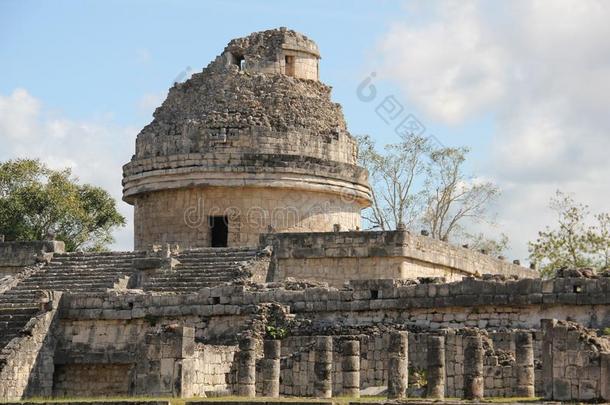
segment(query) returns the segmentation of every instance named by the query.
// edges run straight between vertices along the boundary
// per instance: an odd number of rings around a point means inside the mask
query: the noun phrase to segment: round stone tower
[[[360,228],[360,210],[370,205],[370,191],[365,170],[357,165],[357,144],[347,130],[341,107],[330,99],[330,87],[319,82],[319,54],[317,45],[305,36],[284,28],[256,33],[231,41],[222,53],[200,73],[172,87],[165,101],[155,112],[153,121],[137,135],[135,156],[123,167],[123,199],[134,206],[135,249],[145,249],[155,244],[174,243],[186,248],[217,246],[257,246],[261,232],[309,232],[332,231],[337,224],[344,230]]]

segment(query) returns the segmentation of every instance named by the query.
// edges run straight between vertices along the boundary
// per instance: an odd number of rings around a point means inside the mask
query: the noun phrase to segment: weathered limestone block
[[[315,379],[314,384],[314,395],[319,398],[332,398],[332,372],[333,350],[333,344],[332,337],[328,336],[319,336],[316,340],[316,344],[314,370]]]
[[[408,332],[394,332],[390,334],[388,353],[388,399],[394,399],[403,398],[407,396],[408,382]]]
[[[429,335],[427,342],[427,398],[434,398],[443,399],[445,395],[445,339],[441,336],[433,336]]]
[[[264,340],[264,357],[262,361],[262,395],[266,397],[279,397],[280,385],[280,364],[281,344],[281,340]]]
[[[610,402],[610,352],[601,353],[601,379],[600,394],[601,398],[605,401]]]
[[[343,396],[360,398],[360,342],[357,340],[348,340],[343,342],[342,347],[342,352],[343,356],[342,361],[342,374]]]
[[[255,397],[256,393],[256,344],[256,340],[252,338],[245,338],[239,341],[238,368],[237,395],[245,397]]]
[[[545,399],[552,399],[553,397],[553,329],[558,321],[551,319],[543,319],[541,322],[541,327],[543,335],[543,338],[541,350],[542,374],[543,382],[543,387],[545,395]]]
[[[476,335],[472,336],[466,336],[464,339],[464,397],[469,400],[480,399],[484,397],[484,377],[483,373],[484,355],[482,340],[481,335]]]
[[[516,367],[515,369],[516,377],[515,396],[520,397],[535,397],[535,391],[534,355],[533,340],[531,332],[517,332],[515,335],[515,349]]]

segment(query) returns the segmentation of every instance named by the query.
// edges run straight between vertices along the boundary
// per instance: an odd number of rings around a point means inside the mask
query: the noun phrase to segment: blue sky
[[[374,103],[363,103],[356,95],[357,85],[373,71],[377,73],[375,84],[381,96],[393,95],[426,126],[426,131],[448,146],[468,145],[472,150],[467,169],[502,186],[504,194],[497,206],[499,229],[511,237],[511,255],[523,259],[526,255],[525,243],[551,219],[546,202],[556,188],[575,193],[595,209],[606,209],[603,197],[610,195],[604,180],[610,169],[600,150],[607,150],[609,125],[606,112],[610,83],[610,64],[607,21],[610,17],[607,4],[593,0],[544,2],[442,1],[319,1],[297,2],[275,1],[54,1],[0,0],[0,143],[0,160],[26,155],[39,156],[54,165],[70,164],[82,180],[102,185],[120,197],[120,166],[132,156],[136,133],[151,120],[151,114],[173,82],[187,71],[199,71],[219,54],[229,40],[255,31],[284,26],[300,31],[318,43],[322,55],[321,80],[333,87],[333,99],[342,104],[352,134],[369,134],[381,144],[398,140],[391,129],[376,115]],[[131,227],[118,233],[115,248],[131,249]],[[132,210],[122,202],[121,210],[127,214]]]
[[[255,31],[283,26],[302,32],[316,40],[322,52],[321,79],[334,87],[333,98],[343,105],[348,123],[353,133],[369,133],[380,139],[392,141],[393,135],[376,115],[372,106],[361,102],[355,97],[356,86],[375,68],[374,47],[395,17],[405,7],[399,2],[312,1],[305,4],[281,1],[90,1],[26,1],[0,1],[0,32],[3,39],[0,43],[0,91],[6,95],[18,87],[22,87],[53,109],[63,112],[72,119],[89,119],[110,114],[117,124],[142,126],[150,121],[150,112],[138,107],[143,95],[163,93],[186,70],[200,71],[221,51],[229,40]],[[382,94],[396,94],[407,110],[417,113],[417,108],[408,105],[408,98],[390,83],[378,83]],[[432,121],[425,125],[446,142],[453,143],[448,129]],[[458,132],[471,133],[463,128],[451,129]]]

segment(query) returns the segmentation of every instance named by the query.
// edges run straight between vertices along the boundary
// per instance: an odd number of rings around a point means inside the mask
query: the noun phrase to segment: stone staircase
[[[160,272],[150,277],[143,287],[147,291],[185,293],[195,292],[205,287],[213,287],[228,282],[250,278],[250,273],[247,269],[248,265],[255,261],[259,255],[259,250],[254,248],[202,248],[198,249],[185,251],[174,257],[180,262],[172,271]]]
[[[46,265],[33,272],[9,290],[0,295],[0,348],[4,347],[11,340],[18,335],[20,331],[31,318],[39,312],[43,291],[60,291],[72,293],[102,292],[114,287],[116,283],[123,281],[133,273],[132,263],[134,258],[144,256],[139,252],[104,252],[102,253],[63,253],[55,254],[50,262]]]

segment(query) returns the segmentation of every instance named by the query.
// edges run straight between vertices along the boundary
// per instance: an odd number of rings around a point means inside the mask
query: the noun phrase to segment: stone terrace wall
[[[52,387],[54,369],[53,354],[55,346],[55,337],[52,329],[57,327],[58,309],[62,293],[53,293],[45,311],[30,320],[27,325],[23,328],[22,335],[13,339],[0,353],[0,399],[18,400],[25,396],[50,396]]]
[[[272,245],[274,249],[274,266],[273,281],[279,281],[289,277],[327,282],[340,287],[345,281],[360,279],[391,278],[400,279],[422,277],[445,277],[448,281],[458,280],[467,275],[494,274],[524,277],[537,277],[538,273],[527,268],[496,259],[486,255],[427,237],[416,236],[404,231],[388,231],[370,232],[361,232],[288,233],[266,234],[261,236],[261,245]]]
[[[482,328],[512,327],[537,329],[541,318],[571,319],[588,327],[599,328],[610,326],[610,277],[600,277],[595,279],[575,278],[561,278],[549,280],[529,279],[502,282],[477,280],[470,278],[457,282],[442,284],[433,283],[401,286],[397,280],[352,281],[347,289],[320,287],[292,290],[278,288],[249,291],[242,284],[202,289],[200,293],[185,295],[156,295],[102,294],[90,296],[67,296],[62,302],[62,319],[75,321],[124,320],[143,320],[150,318],[197,321],[196,328],[205,328],[205,338],[211,341],[225,337],[230,338],[247,326],[244,322],[255,313],[255,304],[276,303],[283,305],[299,319],[308,319],[314,322],[332,322],[336,325],[363,325],[381,322],[410,324],[433,329],[475,326]]]
[[[60,241],[31,241],[29,242],[0,242],[0,277],[4,274],[12,274],[21,271],[23,267],[35,265],[39,261],[44,259],[45,254],[60,253],[64,252],[64,243]]]

